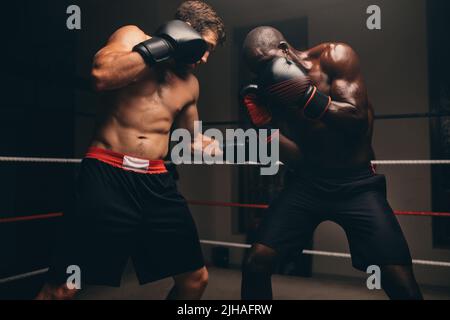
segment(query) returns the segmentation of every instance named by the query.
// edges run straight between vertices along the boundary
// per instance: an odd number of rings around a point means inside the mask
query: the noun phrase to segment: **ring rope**
[[[45,269],[41,269],[26,273],[16,275],[0,279],[0,284],[4,284],[7,283],[24,279],[39,275],[46,273],[49,271],[49,268],[43,268]]]
[[[316,256],[321,256],[341,258],[345,258],[347,259],[351,258],[351,255],[347,253],[330,252],[326,251],[308,250],[303,250],[303,254],[311,255]],[[200,243],[207,245],[215,245],[225,247],[248,249],[251,248],[251,245],[247,244],[229,242],[206,240],[201,240]],[[412,262],[416,265],[421,265],[441,267],[450,267],[450,262],[443,261],[423,260],[417,259],[413,259]]]
[[[76,164],[81,163],[82,159],[77,159],[55,158],[48,158],[26,157],[9,157],[3,156],[1,157],[0,158],[0,162],[15,162],[36,163],[55,163],[72,164]]]
[[[372,164],[377,165],[448,165],[450,164],[450,160],[375,160],[377,161],[372,161]]]
[[[0,284],[3,284],[24,279],[43,274],[47,273],[49,270],[49,268],[45,268],[34,271],[26,273],[16,275],[0,279]],[[351,255],[347,253],[331,252],[327,251],[309,250],[303,250],[303,254],[315,256],[319,256],[340,258],[351,259]],[[200,240],[201,243],[205,245],[214,245],[224,247],[247,249],[251,248],[250,244],[228,242],[207,240]],[[439,267],[450,267],[450,262],[440,261],[427,260],[413,259],[412,263],[416,265],[432,266]]]
[[[187,200],[188,204],[192,205],[203,206],[216,207],[243,208],[264,209],[268,209],[270,205],[264,204],[247,204],[233,203],[221,202],[209,201]],[[40,214],[24,216],[19,216],[3,218],[0,218],[0,223],[11,223],[27,221],[49,219],[54,218],[61,217],[65,214],[61,212],[56,213]],[[450,217],[450,212],[442,212],[408,211],[394,211],[394,214],[400,216],[420,216],[443,217]]]
[[[4,218],[0,218],[0,223],[8,223],[19,222],[35,220],[41,220],[54,218],[58,217],[62,217],[64,215],[61,211],[57,213],[40,214],[25,216],[21,216]]]
[[[191,200],[186,201],[191,205],[214,207],[244,208],[265,209],[269,208],[269,204],[246,204],[227,202],[207,201]],[[438,212],[416,211],[394,211],[395,215],[414,216],[425,216],[446,217],[450,217],[450,212]]]
[[[39,163],[50,163],[73,164],[78,164],[82,162],[82,159],[64,158],[49,158],[27,157],[0,156],[0,162],[6,162]],[[372,164],[377,165],[450,165],[450,160],[376,160],[371,162]],[[253,165],[258,166],[262,164],[254,162],[245,162],[243,163],[239,163],[238,165]],[[221,164],[230,165],[236,165],[235,163],[224,162]],[[279,162],[278,165],[283,165],[283,163]],[[172,162],[168,161],[165,163],[168,164]]]

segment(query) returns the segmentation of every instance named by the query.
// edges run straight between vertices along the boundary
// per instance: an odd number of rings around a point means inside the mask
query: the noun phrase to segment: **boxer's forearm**
[[[301,158],[301,154],[300,149],[296,143],[289,139],[287,137],[280,133],[279,136],[279,141],[280,161],[282,162],[286,165],[291,166],[295,166],[295,164],[299,162]]]
[[[105,91],[119,89],[139,80],[148,72],[148,68],[140,55],[134,52],[116,52],[96,56],[91,73],[94,87],[98,91]]]

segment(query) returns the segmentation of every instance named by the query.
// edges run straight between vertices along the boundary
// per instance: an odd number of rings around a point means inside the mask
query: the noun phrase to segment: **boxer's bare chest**
[[[123,126],[139,130],[162,131],[169,130],[175,118],[187,104],[193,101],[194,94],[187,80],[178,77],[174,75],[168,75],[163,79],[158,79],[154,77],[149,77],[118,92],[112,98],[111,105],[115,106],[109,109],[109,115],[117,119]]]

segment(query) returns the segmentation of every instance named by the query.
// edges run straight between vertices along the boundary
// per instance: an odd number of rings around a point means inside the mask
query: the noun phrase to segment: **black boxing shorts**
[[[315,229],[322,221],[333,221],[343,228],[347,236],[351,253],[353,266],[357,269],[364,271],[371,265],[411,265],[411,258],[408,246],[398,222],[386,198],[386,181],[383,175],[376,174],[370,164],[362,167],[342,170],[326,170],[310,167],[301,168],[297,173],[291,173],[285,188],[270,206],[268,213],[263,220],[258,231],[258,237],[256,242],[272,248],[281,255],[286,255],[302,250],[310,243]]]
[[[98,285],[120,286],[122,273],[130,256],[140,283],[143,284],[167,277],[197,270],[205,266],[196,227],[185,199],[178,191],[172,175],[167,171],[163,161],[151,161],[132,157],[97,148],[91,148],[82,162],[81,169],[77,182],[74,203],[65,213],[57,241],[57,247],[49,274],[49,283],[64,283],[68,277],[67,268],[72,265],[80,267],[82,283]]]

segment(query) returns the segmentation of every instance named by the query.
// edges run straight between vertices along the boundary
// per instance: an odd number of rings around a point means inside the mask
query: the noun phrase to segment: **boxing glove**
[[[308,75],[292,61],[283,57],[278,57],[271,60],[260,73],[258,78],[259,86],[266,96],[271,100],[273,104],[287,107],[302,108],[306,118],[314,120],[320,119],[326,112],[331,102],[331,97],[322,93],[313,85]]]
[[[132,49],[134,51],[140,54],[148,65],[154,65],[168,60],[172,58],[178,63],[183,64],[193,64],[199,61],[205,53],[207,49],[207,44],[203,39],[199,33],[188,24],[180,20],[172,20],[159,27],[151,39],[141,42]]]

